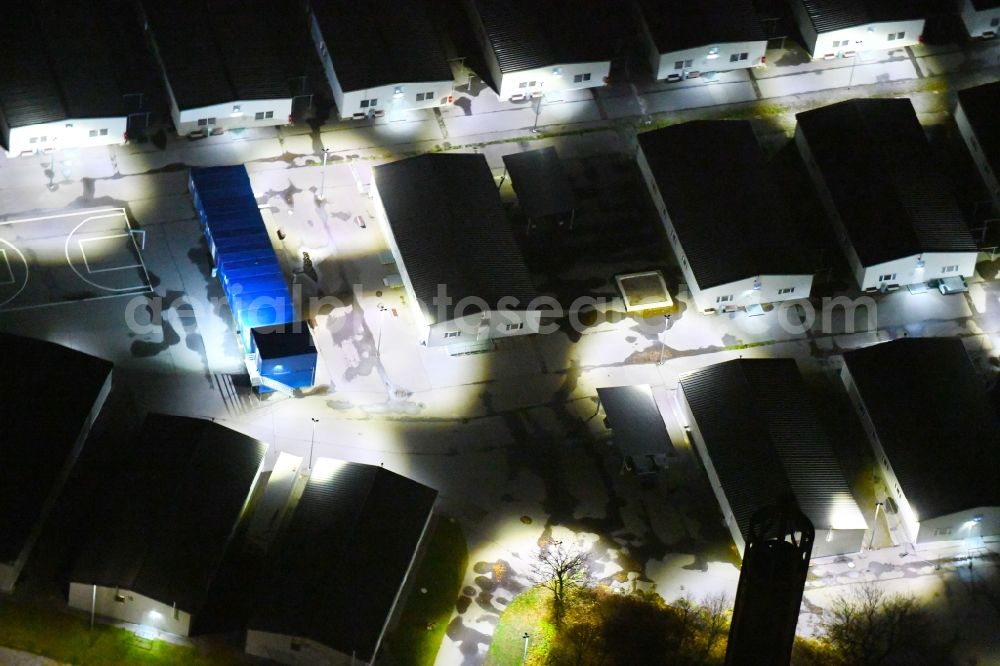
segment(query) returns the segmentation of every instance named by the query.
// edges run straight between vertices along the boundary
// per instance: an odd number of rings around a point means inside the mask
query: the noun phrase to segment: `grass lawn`
[[[25,602],[0,599],[0,645],[45,656],[65,663],[87,665],[152,664],[221,665],[250,663],[237,648],[221,648],[210,653],[193,648],[175,645],[159,640],[142,640],[129,631],[96,622],[92,633],[89,628],[89,620],[72,613]]]
[[[398,665],[429,666],[434,663],[453,611],[468,564],[468,551],[460,525],[454,519],[442,517],[432,525],[426,551],[415,573],[414,584],[400,613],[399,621],[386,638],[385,649],[389,664]]]
[[[534,587],[515,597],[501,615],[485,661],[485,666],[515,666],[521,664],[524,648],[524,632],[530,635],[527,659],[524,664],[539,666],[546,662],[551,642],[555,635],[555,628],[549,619],[551,592],[541,587]]]

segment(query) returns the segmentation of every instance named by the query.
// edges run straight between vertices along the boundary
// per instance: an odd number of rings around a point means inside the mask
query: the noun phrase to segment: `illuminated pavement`
[[[784,308],[752,319],[743,313],[708,318],[685,312],[666,330],[629,319],[591,327],[574,343],[563,333],[509,340],[492,354],[458,357],[416,346],[407,308],[381,280],[396,270],[378,260],[385,243],[371,219],[371,202],[357,191],[369,165],[414,151],[463,146],[483,151],[499,175],[504,152],[555,144],[565,159],[630,151],[632,127],[613,124],[651,114],[773,97],[782,105],[822,104],[856,94],[915,92],[917,108],[935,109],[933,94],[918,77],[960,70],[965,77],[1000,76],[994,62],[1000,43],[959,50],[921,48],[867,59],[782,65],[779,53],[767,69],[675,84],[651,84],[636,94],[625,88],[569,93],[540,105],[537,126],[566,136],[539,139],[527,132],[536,118],[532,105],[501,103],[486,89],[438,115],[424,112],[362,124],[264,130],[170,143],[164,151],[147,144],[8,160],[0,156],[0,212],[11,216],[31,211],[104,206],[126,206],[147,234],[146,262],[153,286],[164,301],[161,323],[150,319],[146,301],[126,298],[40,308],[0,316],[0,328],[39,336],[115,360],[116,385],[132,392],[140,408],[212,418],[271,443],[269,466],[281,450],[304,457],[330,456],[383,465],[441,490],[441,512],[460,519],[471,549],[465,590],[437,663],[480,663],[499,611],[524,582],[525,559],[540,538],[581,539],[592,547],[601,577],[627,571],[668,598],[734,590],[739,570],[723,555],[729,539],[717,526],[713,499],[698,503],[678,496],[677,489],[708,487],[694,472],[672,405],[679,373],[738,356],[792,356],[807,374],[830,377],[842,349],[907,335],[961,335],[978,363],[986,368],[1000,330],[1000,287],[993,281],[973,284],[969,295],[911,294],[902,291],[879,298],[875,326],[851,331],[838,312],[803,332]],[[258,199],[270,206],[271,224],[287,233],[282,258],[290,272],[301,266],[301,252],[308,251],[319,273],[318,285],[297,276],[306,293],[318,289],[341,296],[341,305],[317,317],[321,364],[317,389],[301,399],[274,396],[262,401],[248,394],[227,311],[209,302],[222,295],[212,276],[186,187],[186,165],[247,163]],[[596,387],[634,383],[651,384],[682,462],[651,491],[617,470],[603,429],[594,417]],[[934,589],[963,575],[958,567],[941,574],[914,567],[893,548],[869,555],[884,565],[878,577]],[[859,573],[840,562],[818,569],[806,599],[818,607],[830,590],[859,580]],[[800,630],[807,633],[816,618],[807,607]],[[318,167],[324,146],[334,153],[326,169]],[[130,311],[136,322],[131,330],[123,324]],[[355,155],[364,158],[353,167],[343,163]],[[359,215],[369,222],[363,230],[354,221]],[[311,417],[320,420],[313,439]],[[550,536],[545,525],[559,523]]]

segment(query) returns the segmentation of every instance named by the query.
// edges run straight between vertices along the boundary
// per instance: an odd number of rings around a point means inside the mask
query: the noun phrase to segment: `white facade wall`
[[[538,333],[541,325],[541,311],[517,310],[503,310],[479,312],[429,326],[423,340],[427,346],[463,345],[508,337]]]
[[[881,473],[889,493],[898,506],[898,516],[907,539],[914,543],[919,529],[919,523],[916,515],[903,492],[879,439],[874,425],[866,409],[862,398],[848,368],[845,364],[841,370],[841,378],[857,414],[867,435]]]
[[[311,16],[311,35],[332,90],[338,113],[341,119],[356,117],[363,117],[370,112],[381,113],[439,107],[448,104],[454,92],[454,80],[422,82],[401,82],[359,90],[344,90],[338,79],[325,41],[315,16]]]
[[[939,517],[926,519],[920,522],[917,543],[918,547],[948,541],[962,540],[968,538],[981,538],[985,541],[992,542],[1000,540],[1000,507],[994,506],[977,507]]]
[[[812,285],[813,275],[765,275],[753,277],[702,290],[698,286],[688,266],[682,250],[676,244],[675,251],[681,258],[682,268],[697,309],[704,314],[711,314],[728,309],[743,307],[753,304],[773,303],[808,298]]]
[[[977,252],[932,253],[928,252],[863,268],[858,279],[860,288],[869,291],[880,289],[883,285],[901,286],[920,283],[935,279],[958,276],[969,277],[974,275]],[[918,265],[919,260],[924,262],[923,269]]]
[[[361,117],[370,112],[382,113],[433,108],[447,105],[453,94],[453,81],[438,81],[436,82],[402,83],[346,92],[335,98],[337,108],[341,118]],[[362,106],[366,101],[368,105]]]
[[[925,19],[917,19],[871,23],[833,31],[817,33],[800,1],[793,3],[793,12],[803,36],[804,46],[813,58],[830,58],[860,52],[902,48],[920,43],[924,31]],[[901,38],[898,33],[903,33]]]
[[[722,72],[758,66],[765,61],[766,39],[757,41],[708,44],[694,48],[653,55],[655,79],[662,80],[673,74],[679,75],[683,78],[690,72]]]
[[[518,95],[527,96],[556,93],[560,91],[582,89],[604,86],[610,73],[611,60],[583,63],[566,63],[528,70],[503,74],[496,80],[499,87],[498,97],[502,100],[508,100]]]
[[[12,128],[9,137],[9,155],[14,156],[46,150],[83,148],[106,145],[118,145],[126,142],[127,116],[103,118],[68,119],[49,123]]]
[[[726,308],[742,307],[756,303],[772,303],[809,297],[814,275],[768,275],[750,276],[741,280],[705,289],[700,288],[691,269],[649,165],[641,147],[637,150],[637,162],[664,227],[668,238],[686,280],[693,299],[699,311],[705,314],[719,312]],[[720,261],[726,260],[721,254],[725,250],[720,250]]]
[[[974,275],[977,252],[927,252],[869,266],[863,265],[849,238],[845,226],[822,174],[814,159],[803,132],[797,127],[795,139],[820,199],[833,226],[837,240],[846,257],[859,286],[864,290],[878,290],[885,286],[901,286],[924,282],[934,279],[957,276],[969,277]],[[922,260],[924,264],[922,270],[917,264]]]
[[[472,0],[465,0],[465,8],[473,26],[477,41],[483,53],[487,66],[498,89],[497,93],[500,100],[509,100],[513,97],[522,95],[527,97],[555,92],[604,86],[610,74],[611,60],[583,63],[555,63],[548,66],[516,72],[502,72],[493,47],[486,34],[485,28]]]
[[[73,608],[90,613],[93,608],[97,615],[125,622],[149,626],[159,630],[183,636],[190,635],[192,616],[172,605],[168,605],[128,590],[76,582],[71,582],[69,590],[69,605]]]
[[[954,115],[957,126],[973,158],[998,211],[1000,211],[1000,176],[994,172],[980,146],[979,142],[964,110],[959,102]],[[998,15],[1000,15],[1000,9],[997,9]]]
[[[995,37],[1000,31],[1000,7],[977,11],[970,0],[960,0],[962,21],[970,37],[975,38],[988,38]]]
[[[947,541],[959,540],[973,536],[993,540],[1000,538],[1000,507],[977,507],[944,516],[922,517],[915,512],[902,488],[880,441],[877,432],[849,370],[845,364],[841,371],[841,377],[867,435],[888,492],[899,508],[898,516],[907,539],[918,546]],[[982,520],[973,526],[973,519],[977,516],[982,516]],[[917,487],[910,492],[920,492]]]
[[[682,388],[678,385],[678,404],[682,410],[688,437],[693,443],[697,450],[709,478],[712,489],[721,510],[724,524],[730,532],[741,559],[745,551],[745,541],[727,498],[723,490],[721,482],[714,468],[711,458],[704,444],[704,439]]]
[[[427,346],[440,346],[466,344],[500,338],[538,333],[541,325],[541,310],[526,311],[529,304],[509,303],[511,309],[504,308],[498,311],[480,312],[451,320],[432,323],[435,319],[429,311],[425,313],[424,306],[417,297],[397,245],[377,187],[373,179],[372,198],[381,229],[394,258],[414,320],[418,327],[418,339]]]
[[[284,125],[289,123],[292,110],[292,98],[256,100],[240,100],[204,107],[180,110],[172,104],[173,118],[178,135],[183,136],[201,131],[210,133],[214,130],[230,130],[242,128]],[[205,125],[198,122],[205,121]]]
[[[335,650],[315,641],[305,638],[263,631],[248,629],[245,646],[245,651],[249,654],[285,664],[300,666],[362,666],[370,663]]]

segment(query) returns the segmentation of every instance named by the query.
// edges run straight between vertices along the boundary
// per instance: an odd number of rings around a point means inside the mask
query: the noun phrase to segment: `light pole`
[[[662,365],[663,361],[663,356],[665,348],[665,342],[661,339],[661,347],[658,361],[657,362],[657,366]],[[668,329],[671,316],[668,313],[665,317],[665,325],[664,334]]]
[[[325,168],[327,165],[329,150],[324,148],[323,151],[323,158],[321,174],[321,185],[319,197],[322,201],[324,199],[325,189]]]
[[[876,502],[874,515],[873,520],[872,532],[870,538],[868,548],[869,552],[872,549],[875,533],[877,529],[877,518],[879,513],[879,509],[883,507],[883,502]]]
[[[544,98],[544,93],[537,98],[537,102],[534,109],[535,113],[534,123],[530,131],[533,133],[539,133],[540,131],[537,126],[542,105]]]
[[[380,313],[379,318],[379,325],[376,343],[376,358],[380,361],[380,348],[382,333],[383,322],[385,313],[387,308],[382,303],[378,303],[378,308]]]
[[[528,632],[524,632],[523,636],[524,642],[524,647],[522,659],[522,666],[526,663],[528,648],[529,644],[530,636]]]
[[[308,468],[310,472],[311,470],[313,455],[316,423],[318,423],[318,419],[311,417],[312,427],[312,434],[311,438]]]

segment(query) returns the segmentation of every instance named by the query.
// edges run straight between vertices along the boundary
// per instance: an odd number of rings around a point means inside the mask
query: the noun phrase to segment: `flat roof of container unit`
[[[994,174],[1000,174],[1000,123],[997,119],[997,113],[1000,108],[1000,81],[990,83],[965,89],[958,91],[958,99],[972,129],[975,134],[976,141]],[[1000,6],[999,0],[996,6]]]
[[[700,0],[694,3],[687,0],[640,0],[642,15],[659,52],[665,53],[709,45],[737,42],[767,41],[761,22],[754,9],[751,0]]]
[[[112,363],[53,343],[0,332],[0,370],[4,374],[0,386],[0,469],[0,562],[13,562],[22,550],[35,524],[42,515],[45,502],[59,480],[60,473],[67,462],[112,372]]]
[[[254,343],[262,359],[274,359],[306,354],[316,355],[317,351],[310,332],[309,326],[303,321],[296,322],[289,322],[276,326],[254,328],[252,332]]]
[[[114,76],[115,66],[108,49],[109,36],[104,28],[101,15],[86,3],[59,3],[57,7],[46,1],[26,4],[17,11],[6,11],[0,25],[0,110],[9,128],[14,128],[78,118],[119,117],[125,115],[124,101]]]
[[[571,212],[576,206],[575,198],[568,175],[554,147],[549,146],[541,149],[503,155],[503,160],[510,174],[512,184],[517,195],[519,205],[529,218],[538,219],[552,215],[558,215]]]
[[[291,94],[283,63],[276,53],[261,7],[255,3],[241,0],[144,0],[142,4],[170,90],[179,108],[189,109],[244,100],[290,99]]]
[[[920,521],[982,506],[1000,506],[1000,429],[983,381],[969,358],[962,340],[957,338],[903,338],[843,353],[844,360],[883,449],[908,501]]]
[[[607,416],[609,426],[613,431],[615,444],[623,454],[637,458],[649,455],[672,455],[674,450],[667,433],[665,424],[648,385],[597,388],[598,398]]]
[[[747,535],[751,517],[755,511],[777,502],[779,497],[791,490],[801,510],[818,529],[867,529],[867,524],[853,496],[830,439],[822,425],[793,359],[741,359],[716,364],[680,375],[680,384],[723,490],[743,535]]]
[[[638,141],[692,271],[701,290],[762,275],[811,275],[814,271],[797,239],[798,233],[790,214],[772,179],[768,176],[762,151],[749,121],[720,120],[687,122],[639,134]]]
[[[880,22],[909,20],[925,18],[925,11],[918,0],[795,0],[803,6],[810,21],[818,33],[822,33]]]
[[[103,513],[71,576],[74,582],[120,588],[135,592],[192,614],[201,610],[258,476],[268,445],[208,420],[149,413],[128,458],[113,483],[107,484]]]
[[[390,0],[371,0],[364,2],[345,0],[313,0],[310,4],[321,32],[338,81],[345,93],[389,84],[451,81],[453,76],[437,34],[421,3]]]
[[[274,553],[262,577],[248,629],[311,639],[366,663],[370,661],[432,511],[437,491],[380,467],[320,458],[316,462],[287,528],[275,541]]]
[[[551,0],[543,3],[531,0],[470,0],[485,28],[486,37],[496,55],[502,74],[562,64],[609,61],[615,54],[607,29],[619,19],[622,9],[616,3],[605,0]]]
[[[851,242],[863,265],[869,266],[926,252],[977,252],[977,247],[969,231],[957,202],[940,171],[909,99],[853,99],[797,114],[798,128],[803,134],[818,169],[828,189]]]
[[[490,168],[483,154],[426,154],[373,167],[373,179],[385,211],[390,229],[417,298],[435,322],[454,318],[456,304],[466,299],[482,299],[490,309],[497,309],[503,297],[513,297],[523,309],[535,298],[536,293],[522,255],[511,230]],[[445,285],[451,302],[438,309],[434,304],[439,285]],[[473,314],[470,306],[465,314]]]

